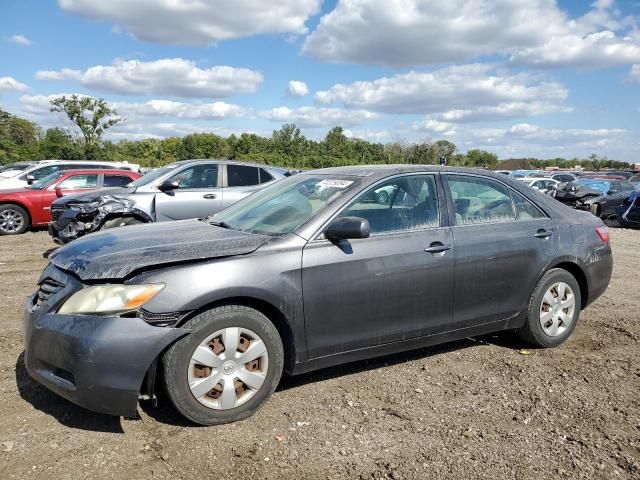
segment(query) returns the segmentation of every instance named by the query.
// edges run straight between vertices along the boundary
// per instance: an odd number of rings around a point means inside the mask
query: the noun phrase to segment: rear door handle
[[[215,194],[206,194],[202,196],[204,197],[202,198],[207,199],[216,199],[217,197],[217,195]]]
[[[425,252],[430,253],[441,253],[447,251],[451,249],[451,246],[440,242],[433,242],[430,246],[424,249]]]
[[[534,235],[535,237],[540,238],[547,238],[551,236],[552,234],[552,232],[544,229],[539,229]]]

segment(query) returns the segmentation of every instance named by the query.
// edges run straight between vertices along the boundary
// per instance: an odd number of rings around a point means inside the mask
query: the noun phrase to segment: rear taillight
[[[602,241],[604,243],[608,244],[610,239],[610,232],[608,227],[604,225],[599,225],[595,230],[597,234]]]

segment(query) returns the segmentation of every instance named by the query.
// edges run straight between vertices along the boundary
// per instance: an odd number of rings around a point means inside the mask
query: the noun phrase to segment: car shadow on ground
[[[123,433],[120,417],[99,414],[75,405],[50,391],[38,383],[29,376],[24,363],[24,352],[22,352],[16,362],[15,373],[17,388],[21,398],[30,404],[37,410],[53,417],[63,425],[71,428],[89,431],[117,433]]]
[[[423,348],[345,364],[327,368],[295,376],[284,374],[276,391],[285,391],[309,384],[417,360],[481,345],[492,345],[514,350],[530,347],[510,332],[501,332]],[[23,351],[16,362],[16,382],[20,396],[38,410],[57,419],[62,424],[71,428],[101,432],[124,433],[119,417],[95,413],[73,404],[46,389],[30,378],[25,368]],[[197,427],[201,426],[187,420],[175,411],[170,402],[162,392],[161,381],[157,381],[158,399],[156,407],[151,401],[140,402],[140,409],[147,415],[156,421],[166,424],[183,427]]]
[[[369,359],[326,368],[303,374],[294,376],[283,374],[276,392],[298,388],[309,384],[408,362],[433,357],[442,354],[460,350],[471,347],[476,347],[484,345],[492,345],[513,350],[518,350],[532,347],[522,341],[511,332],[500,332],[423,348]],[[150,402],[141,402],[140,407],[148,416],[159,422],[176,426],[188,427],[201,426],[190,422],[177,413],[159,387],[157,392],[158,398],[157,407]]]

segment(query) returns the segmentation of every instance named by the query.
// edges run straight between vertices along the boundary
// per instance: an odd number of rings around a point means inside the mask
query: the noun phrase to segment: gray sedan
[[[59,395],[91,410],[116,415],[135,416],[138,398],[153,398],[160,379],[174,407],[192,422],[211,425],[249,418],[275,390],[283,371],[293,374],[506,329],[514,330],[526,341],[541,347],[554,347],[565,341],[576,327],[580,312],[606,291],[613,268],[607,227],[595,216],[571,209],[509,177],[480,170],[418,166],[338,167],[302,173],[271,185],[207,219],[152,224],[105,231],[77,240],[54,252],[25,308],[25,364],[32,377]],[[380,189],[389,192],[389,199],[377,200]]]

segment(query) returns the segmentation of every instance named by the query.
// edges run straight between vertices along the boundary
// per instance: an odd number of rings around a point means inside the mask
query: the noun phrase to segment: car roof
[[[390,175],[408,173],[430,172],[437,173],[455,173],[482,174],[503,181],[509,177],[491,170],[476,168],[415,164],[386,164],[384,165],[366,165],[335,167],[326,168],[301,172],[300,175],[310,174],[351,176],[366,177],[385,177]]]
[[[132,174],[141,176],[140,174],[134,171],[127,169],[88,169],[84,168],[82,169],[78,169],[64,170],[60,172],[61,176],[66,176],[72,174],[74,175],[79,174],[112,174],[116,173],[123,174]]]
[[[188,159],[186,160],[181,160],[174,162],[176,164],[185,165],[193,163],[204,162],[204,161],[214,163],[220,164],[243,165],[264,168],[280,170],[287,172],[289,170],[285,167],[280,167],[267,164],[252,162],[232,160],[216,159]]]

